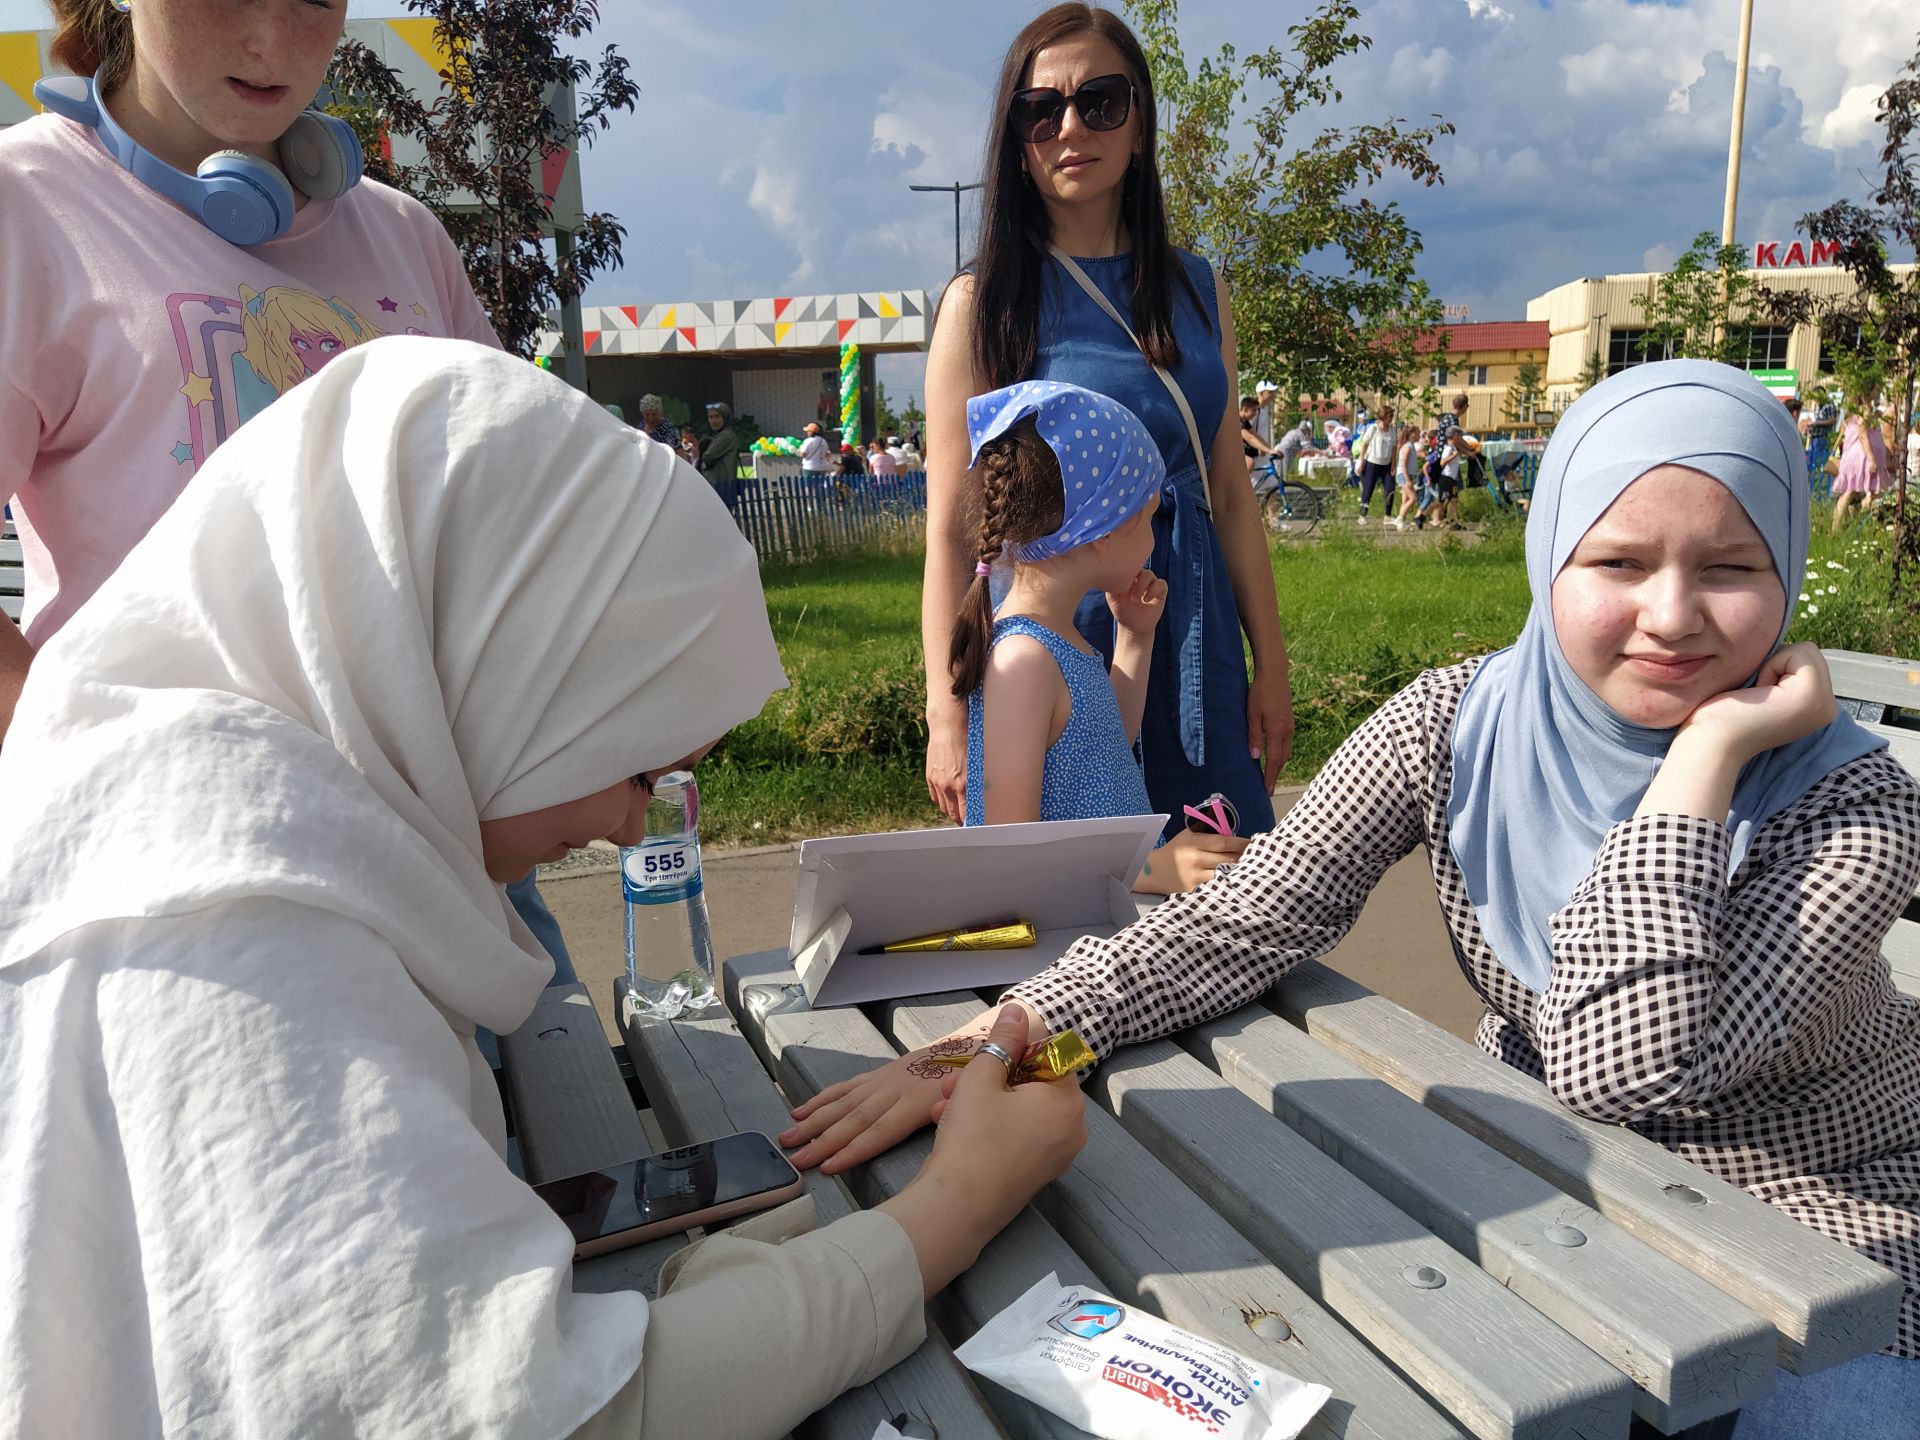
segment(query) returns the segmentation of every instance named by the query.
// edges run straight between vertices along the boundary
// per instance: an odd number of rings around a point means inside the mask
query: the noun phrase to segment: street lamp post
[[[958,275],[961,265],[961,237],[960,196],[962,192],[982,188],[980,182],[964,184],[957,182],[950,185],[936,185],[910,184],[910,190],[918,192],[952,192],[954,207],[955,262],[954,273]]]
[[[1748,76],[1753,0],[1742,0],[1741,16],[1735,72],[1729,152],[1723,214],[1722,246],[1732,246],[1735,242],[1737,202],[1742,152],[1744,112]],[[1730,276],[1723,276],[1722,291],[1723,316],[1730,297]]]

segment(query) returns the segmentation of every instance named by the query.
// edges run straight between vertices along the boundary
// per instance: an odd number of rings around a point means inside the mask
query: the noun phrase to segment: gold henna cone
[[[857,953],[863,955],[891,953],[1000,950],[1030,947],[1036,943],[1038,933],[1030,921],[1017,920],[986,928],[937,933],[861,949]]]

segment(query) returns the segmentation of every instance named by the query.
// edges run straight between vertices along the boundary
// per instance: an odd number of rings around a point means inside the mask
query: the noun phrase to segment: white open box
[[[806,840],[801,846],[790,956],[811,1004],[820,1007],[1016,982],[1046,969],[1083,935],[1109,936],[1138,917],[1131,885],[1167,821],[1164,814],[915,831]],[[1039,932],[1035,946],[1011,950],[919,952],[861,955],[859,950],[926,934],[998,923],[1015,918],[1030,920]]]

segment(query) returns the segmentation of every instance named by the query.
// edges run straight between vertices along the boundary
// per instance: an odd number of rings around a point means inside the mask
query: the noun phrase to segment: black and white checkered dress
[[[1059,964],[1013,990],[1057,1027],[1074,1026],[1098,1052],[1187,1027],[1252,1001],[1294,964],[1326,954],[1344,937],[1385,870],[1422,843],[1428,848],[1437,894],[1462,970],[1487,1007],[1476,1037],[1485,1051],[1544,1082],[1576,1113],[1629,1126],[1902,1275],[1907,1289],[1893,1354],[1920,1359],[1920,1003],[1896,992],[1879,945],[1920,879],[1920,784],[1882,750],[1844,764],[1764,825],[1729,883],[1729,832],[1718,822],[1673,815],[1628,819],[1607,834],[1588,877],[1551,921],[1555,969],[1547,992],[1533,994],[1499,963],[1483,937],[1448,845],[1449,737],[1474,662],[1421,675],[1351,736],[1280,824],[1202,890],[1172,900],[1114,938],[1082,940]]]

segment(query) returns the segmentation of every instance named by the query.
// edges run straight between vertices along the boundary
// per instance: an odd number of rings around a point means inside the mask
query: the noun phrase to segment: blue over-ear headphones
[[[48,110],[96,130],[109,153],[139,181],[185,207],[218,236],[236,246],[253,246],[285,235],[294,218],[294,186],[311,199],[336,199],[361,179],[364,158],[357,136],[344,121],[317,111],[305,110],[278,142],[279,167],[237,150],[218,151],[202,162],[194,176],[176,169],[140,147],[96,99],[92,79],[59,75],[36,81],[33,94]]]

